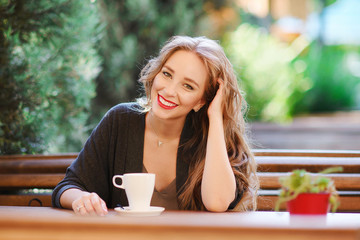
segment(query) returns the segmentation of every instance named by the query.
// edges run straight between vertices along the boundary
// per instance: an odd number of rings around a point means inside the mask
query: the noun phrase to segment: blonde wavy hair
[[[148,112],[151,108],[151,90],[155,76],[160,72],[163,66],[173,53],[179,50],[185,50],[196,54],[202,60],[208,71],[208,83],[204,93],[205,105],[197,112],[191,111],[188,116],[191,122],[193,130],[193,135],[183,146],[184,157],[189,163],[189,175],[183,187],[178,194],[179,209],[206,210],[201,199],[201,184],[204,167],[209,123],[207,112],[208,107],[215,95],[218,88],[217,79],[220,78],[224,81],[224,111],[223,115],[226,146],[230,163],[236,179],[237,185],[240,190],[239,194],[243,194],[241,201],[237,204],[233,210],[237,211],[256,210],[256,199],[258,187],[258,179],[256,173],[257,166],[247,140],[246,133],[246,127],[244,116],[246,111],[247,105],[239,89],[236,76],[232,65],[226,56],[222,48],[216,41],[203,37],[174,36],[168,40],[161,50],[158,56],[149,60],[145,67],[141,71],[139,80],[143,85],[145,93],[144,97],[138,99],[139,104]]]

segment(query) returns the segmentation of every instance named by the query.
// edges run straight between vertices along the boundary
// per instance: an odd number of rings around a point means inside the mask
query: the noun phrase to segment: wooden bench
[[[77,153],[71,153],[67,154],[41,155],[9,155],[0,156],[0,205],[13,206],[51,206],[51,197],[52,189],[62,180],[65,175],[66,169],[77,157]]]
[[[339,212],[360,212],[360,151],[336,151],[284,150],[260,150],[258,149],[254,151],[258,165],[258,173],[260,180],[260,186],[258,202],[258,210],[264,210],[266,211],[273,210],[277,198],[279,186],[278,178],[297,168],[302,168],[312,172],[317,172],[332,166],[343,166],[344,172],[328,175],[333,178],[340,195],[340,199],[341,203],[338,209]],[[77,153],[71,153],[69,154],[45,155],[26,155],[0,156],[0,205],[25,206],[51,206],[51,193],[56,184],[63,179],[66,169],[77,157]],[[283,205],[281,209],[285,209]]]

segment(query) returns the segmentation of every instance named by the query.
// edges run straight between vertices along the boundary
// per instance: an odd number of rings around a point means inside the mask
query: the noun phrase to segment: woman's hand
[[[81,215],[85,216],[88,215],[93,215],[93,216],[97,215],[102,216],[106,215],[108,212],[105,202],[95,193],[87,193],[85,191],[82,195],[72,202],[72,208],[77,215]]]
[[[217,81],[219,85],[219,87],[216,94],[214,98],[210,104],[208,110],[208,115],[209,119],[210,119],[214,117],[221,117],[222,120],[224,103],[223,97],[224,99],[224,84],[222,79],[218,77]]]

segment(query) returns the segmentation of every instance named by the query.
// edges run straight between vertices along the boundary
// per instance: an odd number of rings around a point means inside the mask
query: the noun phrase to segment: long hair
[[[246,102],[240,92],[232,65],[226,56],[222,48],[216,41],[203,37],[174,36],[168,40],[161,50],[158,56],[149,60],[147,64],[141,71],[139,80],[143,85],[146,96],[137,100],[146,111],[149,111],[151,107],[151,90],[155,76],[160,72],[163,66],[173,53],[179,50],[184,50],[189,51],[195,54],[203,61],[208,73],[208,82],[205,89],[204,97],[206,104],[197,112],[191,111],[188,116],[191,122],[193,131],[193,135],[183,146],[184,157],[189,163],[189,175],[182,189],[180,189],[178,200],[181,209],[204,210],[205,208],[201,199],[201,184],[204,167],[209,126],[209,121],[207,113],[208,108],[216,93],[218,88],[217,79],[220,78],[224,81],[224,110],[223,114],[225,139],[229,160],[236,179],[237,185],[243,195],[241,200],[234,209],[240,211],[256,209],[256,198],[258,186],[258,179],[256,175],[256,163],[247,141],[246,132],[246,127],[244,116],[247,106]]]

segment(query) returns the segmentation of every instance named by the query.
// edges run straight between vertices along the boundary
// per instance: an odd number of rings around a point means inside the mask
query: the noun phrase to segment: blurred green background
[[[78,152],[91,131],[110,107],[121,102],[132,101],[140,95],[137,79],[141,68],[149,57],[156,55],[163,43],[172,35],[206,36],[220,41],[238,74],[238,80],[249,106],[247,117],[250,122],[290,122],[295,116],[322,112],[351,111],[360,110],[360,20],[357,14],[360,10],[360,1],[352,0],[174,0],[165,1],[145,0],[85,0],[81,1],[65,0],[0,0],[0,154]]]

